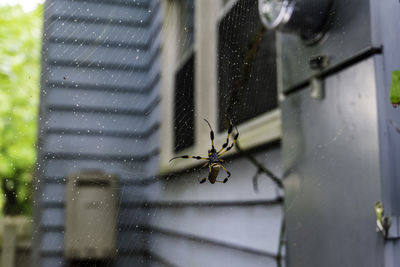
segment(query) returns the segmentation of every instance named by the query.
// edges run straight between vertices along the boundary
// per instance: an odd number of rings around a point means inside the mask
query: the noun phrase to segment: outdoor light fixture
[[[333,0],[258,0],[259,12],[262,23],[269,29],[276,29],[283,32],[289,32],[298,34],[303,40],[312,41],[320,38],[323,33],[329,17],[330,16],[329,12],[331,8]]]
[[[274,29],[288,21],[291,16],[292,10],[289,6],[289,0],[258,0],[259,11],[260,17],[263,24],[269,29]]]

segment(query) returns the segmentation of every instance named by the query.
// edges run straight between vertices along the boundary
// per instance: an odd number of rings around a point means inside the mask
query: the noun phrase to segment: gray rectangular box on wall
[[[68,178],[66,193],[67,199],[66,206],[65,256],[69,259],[108,259],[113,258],[116,254],[117,225],[118,203],[118,181],[116,176],[103,173],[99,171],[83,171],[75,174],[71,174]]]

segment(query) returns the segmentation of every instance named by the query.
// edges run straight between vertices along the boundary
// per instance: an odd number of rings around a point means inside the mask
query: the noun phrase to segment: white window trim
[[[196,53],[195,68],[195,90],[194,94],[195,100],[195,138],[194,145],[177,153],[173,150],[174,140],[173,122],[174,116],[174,80],[177,63],[178,47],[177,43],[178,31],[178,12],[171,1],[163,1],[164,9],[164,16],[162,50],[161,115],[161,145],[159,174],[166,174],[183,170],[198,165],[199,161],[191,159],[185,159],[168,162],[173,157],[183,155],[206,156],[211,144],[208,125],[204,121],[205,117],[214,129],[216,149],[220,148],[226,139],[226,132],[217,133],[216,130],[218,97],[217,92],[217,46],[218,30],[217,26],[220,18],[232,7],[235,1],[231,1],[222,9],[221,1],[211,0],[195,0],[195,49]],[[256,117],[237,126],[240,133],[239,141],[242,148],[247,149],[281,139],[281,113],[279,107]],[[224,155],[228,156],[237,153],[234,148]]]

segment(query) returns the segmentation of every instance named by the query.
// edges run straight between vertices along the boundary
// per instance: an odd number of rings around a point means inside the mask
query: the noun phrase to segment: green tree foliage
[[[0,200],[4,213],[9,215],[22,214],[29,214],[31,210],[31,184],[36,154],[35,147],[37,128],[37,122],[39,91],[40,67],[41,33],[43,20],[42,13],[42,5],[38,5],[37,9],[26,14],[20,6],[0,6],[0,177],[2,192]]]

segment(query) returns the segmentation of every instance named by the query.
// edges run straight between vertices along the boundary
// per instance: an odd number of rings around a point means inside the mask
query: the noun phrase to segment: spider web
[[[52,71],[44,70],[43,82],[45,86],[44,101],[54,101],[55,105],[43,117],[45,130],[60,127],[47,136],[56,152],[41,170],[58,176],[46,177],[48,184],[42,185],[39,199],[62,203],[54,208],[43,208],[48,224],[53,231],[42,231],[43,245],[57,256],[47,260],[57,266],[63,265],[66,259],[62,258],[64,217],[63,196],[66,179],[65,173],[82,169],[99,168],[107,172],[120,174],[118,205],[117,247],[118,255],[114,263],[118,266],[133,266],[146,263],[160,262],[167,266],[183,265],[191,261],[188,257],[199,259],[222,259],[227,266],[241,255],[258,266],[275,266],[281,226],[281,202],[274,202],[280,195],[272,184],[260,182],[258,195],[253,191],[252,178],[257,170],[242,158],[228,163],[226,167],[232,172],[231,180],[223,187],[198,186],[198,179],[207,175],[208,170],[168,176],[166,180],[156,180],[158,169],[159,140],[163,140],[159,129],[162,116],[159,106],[160,80],[149,86],[148,93],[134,91],[145,83],[160,68],[159,55],[149,59],[149,47],[131,44],[147,40],[149,35],[147,22],[134,19],[156,11],[147,7],[136,13],[127,5],[146,5],[146,1],[120,0],[108,5],[106,1],[52,0],[45,7],[45,11],[59,16],[45,18],[45,31],[60,34],[47,43],[44,52]],[[274,36],[261,30],[255,0],[247,1],[221,1],[222,9],[231,10],[220,22],[218,33],[219,42],[218,89],[218,131],[226,130],[228,118],[238,125],[277,107],[276,74],[275,51],[270,48],[275,46]],[[177,70],[173,78],[177,89],[174,96],[173,108],[174,151],[179,152],[194,145],[195,100],[194,95],[194,63],[190,59],[190,51],[194,52],[194,1],[182,1],[179,5],[181,20],[178,54],[183,72]],[[272,161],[274,170],[279,173],[278,153],[273,149],[271,153],[258,152],[257,158],[267,165]],[[68,114],[72,115],[73,124],[61,125]],[[104,159],[101,155],[111,153],[115,160]],[[168,252],[177,261],[168,265]],[[147,61],[153,63],[155,69],[143,67]],[[334,138],[323,146],[329,145],[341,136],[341,131]],[[119,11],[126,15],[125,21],[118,19]],[[93,262],[79,262],[80,266],[92,266]],[[92,151],[84,150],[85,145],[92,145]],[[111,215],[110,208],[103,211]],[[101,262],[106,266],[110,266],[110,262]],[[45,147],[38,148],[46,152]]]

